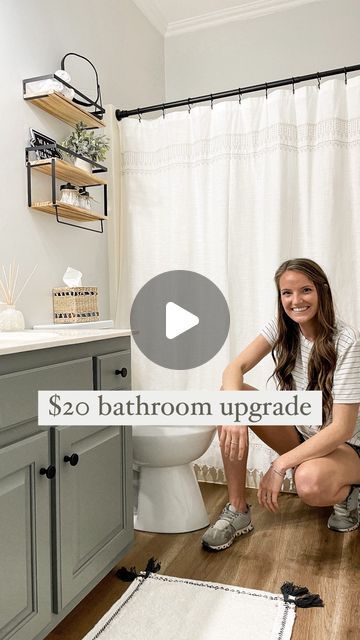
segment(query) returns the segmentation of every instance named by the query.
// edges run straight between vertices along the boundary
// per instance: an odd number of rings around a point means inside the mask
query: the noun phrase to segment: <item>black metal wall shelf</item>
[[[53,143],[35,147],[31,146],[25,148],[25,162],[27,169],[28,206],[39,211],[55,215],[57,222],[95,232],[103,233],[103,221],[107,219],[107,182],[98,176],[99,173],[106,172],[107,168],[85,157],[68,150],[57,143]],[[71,183],[75,185],[88,188],[98,186],[103,187],[103,214],[62,202],[57,198],[56,189],[56,179]],[[32,195],[32,170],[43,173],[51,177],[51,200],[39,202],[33,202]],[[51,157],[31,159],[34,154],[44,155],[56,152],[59,153],[63,152],[71,156],[85,160],[92,166],[92,174],[58,157]],[[89,222],[100,221],[100,229],[93,229],[77,224],[67,222],[61,219]]]
[[[83,122],[87,128],[97,128],[106,126],[102,121],[105,110],[101,105],[93,101],[68,83],[55,74],[49,74],[25,79],[23,81],[23,96],[25,100],[30,101],[37,106],[59,119],[74,127],[78,122]],[[28,92],[28,84],[41,81],[53,78],[67,87],[74,90],[75,94],[87,102],[91,108],[95,109],[91,112],[73,102],[60,93],[55,91],[47,91],[33,94]]]
[[[97,174],[106,172],[107,168],[87,158],[69,150],[54,142],[46,145],[26,147],[25,152],[25,162],[27,169],[28,206],[39,211],[55,215],[57,222],[63,224],[103,234],[103,221],[107,219],[107,182]],[[89,130],[106,126],[102,121],[105,110],[98,102],[92,100],[54,73],[30,78],[23,79],[23,97],[48,113],[74,127],[82,121]],[[56,179],[75,185],[88,188],[99,186],[103,187],[103,213],[98,212],[65,203],[57,198],[56,187]],[[44,202],[32,202],[32,170],[40,172],[51,177],[51,199]],[[75,96],[90,106],[89,110],[77,104],[60,93],[54,90],[34,92],[35,87],[29,88],[30,83],[45,81],[51,79],[56,80],[75,92]],[[91,174],[63,158],[63,153],[87,161],[92,167]],[[100,222],[100,229],[93,229],[89,227],[71,223],[67,220],[91,222],[96,221]]]

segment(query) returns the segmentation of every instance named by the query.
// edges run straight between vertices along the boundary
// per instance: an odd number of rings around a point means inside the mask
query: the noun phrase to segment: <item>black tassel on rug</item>
[[[324,607],[323,601],[318,594],[311,594],[308,588],[295,585],[290,582],[285,582],[281,587],[281,591],[283,595],[285,602],[290,602],[294,603],[297,607],[301,608],[320,607]]]
[[[134,566],[127,570],[124,566],[117,570],[116,575],[120,580],[127,582],[132,582],[135,578],[139,577],[143,577],[147,578],[150,573],[155,573],[159,571],[161,567],[160,563],[156,561],[154,557],[151,557],[148,561],[146,567],[143,571],[137,573],[136,567]]]

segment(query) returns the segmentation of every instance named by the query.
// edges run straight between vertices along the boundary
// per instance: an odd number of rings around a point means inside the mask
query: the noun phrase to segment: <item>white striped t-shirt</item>
[[[360,402],[360,333],[340,320],[337,320],[334,338],[337,361],[334,374],[332,394],[334,403],[340,403],[347,404]],[[295,367],[292,373],[296,390],[306,390],[308,382],[308,362],[313,343],[305,338],[300,331],[300,347],[297,355]],[[273,347],[277,336],[277,319],[272,319],[260,332]],[[306,439],[320,431],[320,425],[297,425],[297,428]],[[347,442],[360,446],[360,408],[353,435]]]

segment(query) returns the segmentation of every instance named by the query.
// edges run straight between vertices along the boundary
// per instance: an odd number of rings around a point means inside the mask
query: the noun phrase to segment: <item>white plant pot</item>
[[[79,158],[75,157],[74,164],[76,167],[85,171],[90,174],[92,173],[92,164],[87,161],[81,158]]]
[[[0,311],[0,331],[17,331],[24,330],[25,326],[24,316],[21,311],[15,309],[15,305],[7,305],[4,310]]]

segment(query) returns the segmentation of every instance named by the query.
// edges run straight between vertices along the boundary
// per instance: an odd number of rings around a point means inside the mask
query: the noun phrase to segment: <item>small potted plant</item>
[[[75,130],[61,143],[64,147],[95,162],[104,161],[109,147],[109,139],[104,135],[95,135],[95,131],[86,129],[86,125],[81,122],[76,125]],[[85,160],[71,156],[75,165],[91,173],[91,164]]]

